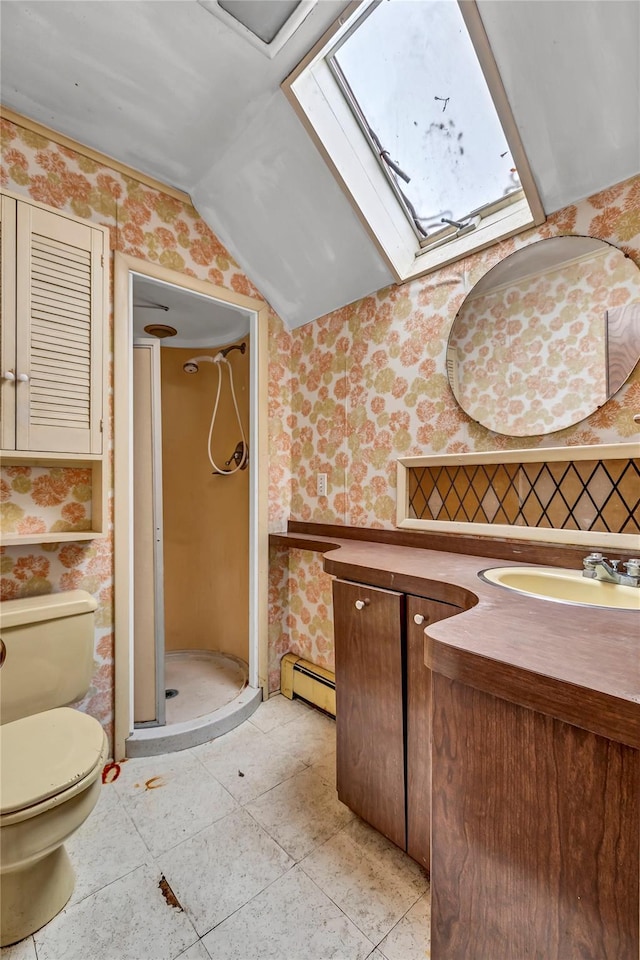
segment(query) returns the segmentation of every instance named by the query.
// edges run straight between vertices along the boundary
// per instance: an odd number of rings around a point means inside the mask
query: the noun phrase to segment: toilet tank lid
[[[97,601],[88,592],[81,590],[74,590],[54,594],[4,601],[0,608],[0,629],[5,629],[26,624],[82,614],[94,611],[97,607]]]

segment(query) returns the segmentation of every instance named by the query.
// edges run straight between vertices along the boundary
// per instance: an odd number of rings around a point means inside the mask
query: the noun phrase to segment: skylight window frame
[[[416,224],[416,220],[410,210],[400,187],[394,175],[393,168],[385,161],[373,136],[371,128],[350,85],[339,64],[335,59],[335,54],[341,45],[362,22],[361,17],[325,58],[327,64],[333,76],[353,114],[373,154],[377,159],[383,173],[395,194],[399,204],[405,214],[418,242],[427,239],[426,234],[421,234]],[[369,12],[373,11],[382,0],[373,0]]]
[[[298,6],[283,23],[273,38],[267,42],[263,40],[247,26],[222,7],[217,0],[197,0],[198,4],[214,16],[269,59],[273,59],[291,38],[320,0],[301,0]]]
[[[521,190],[497,199],[467,216],[477,221],[470,231],[447,226],[425,238],[420,238],[411,212],[403,201],[398,186],[367,131],[367,120],[358,118],[328,60],[375,8],[380,0],[354,0],[282,85],[282,89],[351,202],[362,223],[399,283],[428,273],[545,221],[545,215],[475,0],[457,0],[520,178]],[[358,99],[351,93],[355,105]]]

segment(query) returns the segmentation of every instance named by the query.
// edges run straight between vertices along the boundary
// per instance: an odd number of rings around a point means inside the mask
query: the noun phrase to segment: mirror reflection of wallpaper
[[[608,359],[607,365],[608,383],[608,396],[613,396],[625,382],[629,375],[629,371],[637,362],[640,355],[640,301],[607,310],[607,337]]]
[[[458,362],[457,398],[469,416],[498,432],[518,436],[542,434],[582,420],[608,398],[606,333],[607,313],[637,297],[637,289],[631,289],[627,261],[616,248],[607,247],[586,259],[581,258],[534,277],[526,277],[509,284],[508,290],[498,288],[467,300],[457,318],[450,345]]]

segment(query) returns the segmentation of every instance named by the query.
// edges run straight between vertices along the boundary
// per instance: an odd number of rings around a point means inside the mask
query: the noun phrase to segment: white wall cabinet
[[[1,226],[2,312],[2,355],[1,359],[2,391],[2,450],[67,454],[101,454],[104,380],[106,273],[105,264],[108,241],[107,230],[24,201],[2,196]]]
[[[59,466],[91,465],[93,472],[92,530],[80,536],[70,531],[38,537],[38,542],[68,539],[86,539],[102,534],[104,509],[102,474],[104,451],[103,431],[108,350],[108,229],[10,195],[0,194],[0,274],[1,284],[0,361],[0,445],[3,462]],[[3,543],[35,542],[36,536],[7,535],[2,537]]]

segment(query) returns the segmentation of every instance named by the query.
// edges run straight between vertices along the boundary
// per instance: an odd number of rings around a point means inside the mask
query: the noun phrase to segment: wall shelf
[[[83,467],[91,469],[91,530],[68,530],[21,534],[13,530],[0,533],[0,546],[33,545],[52,543],[91,541],[105,536],[107,519],[107,485],[104,481],[105,459],[104,455],[68,455],[2,450],[0,454],[1,466],[57,467],[63,469]]]
[[[35,544],[89,541],[102,538],[105,535],[101,532],[91,531],[60,531],[26,535],[14,534],[0,535],[0,546],[32,545]]]
[[[501,450],[400,458],[397,462],[397,528],[580,545],[586,548],[611,548],[627,550],[635,556],[640,542],[637,515],[637,479],[640,474],[640,443],[617,443],[611,444]]]

